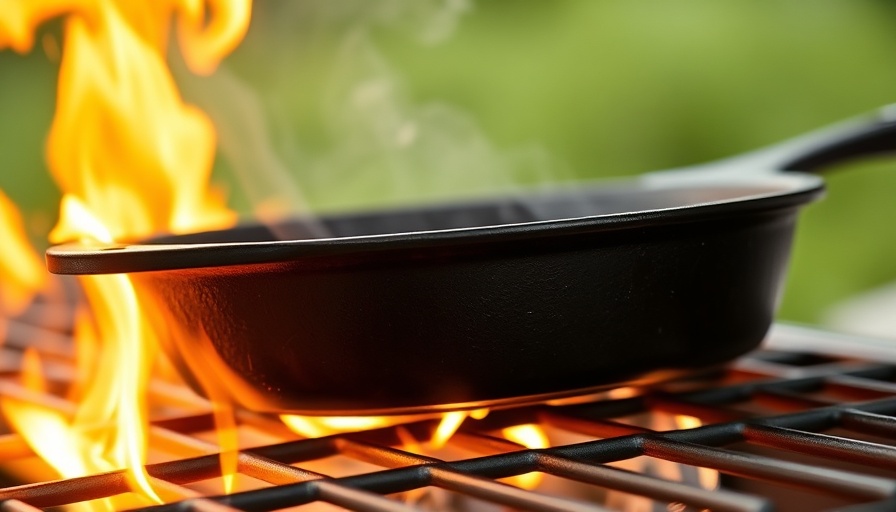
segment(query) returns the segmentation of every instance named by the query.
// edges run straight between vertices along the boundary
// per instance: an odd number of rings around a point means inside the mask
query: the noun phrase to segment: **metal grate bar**
[[[783,372],[792,376],[783,378],[778,377],[747,382],[728,386],[711,388],[677,395],[681,399],[709,405],[716,404],[727,404],[749,400],[758,393],[768,390],[787,390],[795,392],[809,392],[822,389],[825,385],[826,380],[848,376],[853,376],[861,377],[866,375],[893,371],[892,367],[867,363],[859,365],[827,365],[821,370],[816,369],[790,368]]]
[[[857,431],[877,435],[884,437],[896,438],[896,417],[881,415],[859,410],[852,409],[844,411],[841,415],[841,422],[843,427]]]
[[[546,411],[540,415],[540,419],[546,424],[551,425],[566,430],[583,434],[597,438],[610,438],[648,433],[652,431],[644,427],[606,420],[596,419],[589,419],[565,414],[561,414],[555,411]]]
[[[851,375],[843,375],[828,378],[828,382],[833,384],[860,390],[865,390],[878,393],[882,396],[891,396],[896,394],[896,382],[891,382],[884,380],[880,380],[873,375],[863,375],[853,374]]]
[[[896,510],[896,499],[892,499],[890,500],[885,500],[843,507],[839,507],[830,511],[831,512],[891,512]]]
[[[250,452],[238,452],[237,457],[238,471],[248,476],[276,485],[326,478],[326,476],[272,460]],[[150,432],[152,441],[155,441],[157,447],[171,446],[178,451],[193,451],[192,455],[218,454],[218,446],[214,444],[183,434],[153,426]]]
[[[400,492],[438,483],[433,481],[433,471],[447,471],[449,475],[476,476],[498,478],[536,470],[552,473],[552,456],[561,461],[571,460],[586,467],[607,469],[593,463],[625,459],[643,454],[677,462],[718,469],[735,475],[781,483],[825,493],[868,499],[889,498],[896,490],[893,480],[738,453],[669,439],[688,435],[699,435],[701,431],[732,430],[730,425],[714,425],[698,429],[646,435],[640,434],[537,451],[525,451],[446,463],[396,450],[349,440],[346,435],[340,443],[351,454],[367,460],[399,467],[404,463],[412,466],[339,479],[344,485],[380,493]],[[281,488],[285,494],[271,493],[267,490],[253,491],[215,498],[234,506],[263,510],[307,503],[319,498],[308,483]],[[656,488],[643,479],[629,481],[627,490],[636,489],[639,494],[658,497],[669,497],[662,492],[671,491],[671,487]],[[804,423],[811,419],[825,423],[833,411],[823,411],[815,414],[798,413],[794,418]],[[725,506],[761,509],[762,502],[733,502],[711,505],[718,509]],[[701,501],[707,497],[699,492],[689,497],[695,506],[706,506]],[[868,408],[892,406],[892,399],[882,404],[862,404]],[[465,488],[459,491],[478,496],[491,495]],[[287,442],[292,447],[322,440]],[[169,507],[161,507],[157,510],[174,510]],[[747,427],[742,425],[735,430],[742,431]],[[678,494],[675,501],[685,501]],[[532,494],[524,491],[520,495]]]
[[[300,468],[276,462],[257,455],[246,453],[240,453],[238,457],[238,471],[243,474],[276,485],[281,485],[298,482],[317,480],[328,477],[327,476]]]
[[[620,492],[699,509],[744,512],[771,509],[775,500],[749,492],[702,488],[693,481],[696,469],[684,466],[680,481],[606,465],[645,458],[717,470],[751,482],[768,482],[803,489],[812,495],[836,496],[865,502],[847,510],[893,510],[896,480],[877,475],[890,471],[896,477],[896,447],[824,433],[834,427],[893,439],[896,432],[896,369],[894,365],[780,352],[741,360],[729,373],[617,395],[627,397],[565,405],[540,405],[493,412],[483,421],[468,421],[449,443],[451,448],[472,451],[480,456],[450,460],[405,451],[395,427],[314,439],[298,439],[276,418],[239,410],[238,428],[251,427],[273,440],[252,448],[242,448],[235,454],[238,472],[267,487],[223,496],[205,496],[194,483],[220,477],[218,446],[196,436],[215,428],[209,403],[174,383],[154,380],[149,389],[151,399],[179,413],[152,422],[150,437],[153,448],[177,455],[176,460],[148,465],[147,470],[164,499],[177,501],[148,509],[210,511],[271,510],[321,501],[353,510],[385,512],[415,510],[392,494],[433,488],[513,508],[559,511],[603,511],[602,505],[523,489],[497,480],[536,471],[605,492]],[[64,414],[72,413],[73,404],[55,395],[30,391],[18,383],[17,367],[22,347],[36,347],[48,356],[44,369],[60,390],[75,378],[69,335],[14,320],[8,344],[0,350],[0,397],[33,401]],[[55,506],[130,492],[123,471],[0,489],[0,512]],[[507,426],[535,423],[583,442],[554,443],[551,448],[532,450],[492,434]],[[336,477],[311,469],[311,464],[336,455],[377,466],[360,474]],[[773,454],[757,455],[740,452],[740,442],[829,459],[830,468],[783,460]],[[0,452],[6,462],[34,456],[18,435],[0,435]],[[416,439],[429,439],[436,425],[433,420],[398,426]],[[686,415],[706,425],[688,429],[674,428],[673,415]],[[852,462],[851,470],[837,468],[838,461]],[[856,463],[872,467],[876,475],[866,474]],[[768,417],[770,407],[787,413]],[[665,417],[665,423],[640,422],[659,417]],[[842,403],[843,399],[870,401]]]
[[[599,511],[603,508],[575,503],[565,500],[541,495],[480,477],[469,475],[446,468],[444,461],[409,453],[404,451],[341,438],[339,444],[342,454],[352,456],[385,467],[404,467],[414,465],[422,468],[428,474],[429,484],[449,490],[512,507],[560,512]],[[526,448],[509,442],[510,448],[521,450]],[[470,440],[476,437],[467,433],[466,439]]]
[[[786,461],[751,455],[693,444],[670,441],[662,438],[646,437],[643,444],[645,454],[675,462],[711,468],[734,475],[780,483],[786,483],[793,486],[836,495],[866,499],[874,499],[887,498],[896,493],[896,482],[888,479],[856,474],[838,470],[817,467]]]
[[[317,481],[308,483],[315,487],[320,500],[336,505],[362,512],[414,512],[415,508],[395,500],[391,500],[380,495],[339,485],[330,481]]]
[[[80,501],[86,501],[126,493],[130,491],[127,480],[122,470],[114,472],[42,483],[30,484],[8,488],[0,490],[0,501],[13,500],[21,501],[37,507],[45,507],[58,506]]]
[[[891,396],[896,392],[896,385],[888,385],[889,383],[872,380],[866,377],[860,377],[849,375],[843,375],[844,376],[829,377],[826,381],[827,390],[836,394],[840,401],[863,401],[874,400]]]
[[[440,464],[444,461],[430,457],[423,456],[385,446],[380,446],[349,438],[336,438],[336,443],[341,454],[350,456],[379,466],[391,468],[402,467],[414,465],[435,464]]]
[[[671,414],[686,415],[699,418],[707,422],[714,423],[731,422],[745,419],[751,416],[747,413],[738,411],[720,404],[710,405],[690,400],[682,397],[669,394],[659,394],[651,396],[650,404],[653,409]]]
[[[747,425],[744,431],[745,438],[751,442],[775,448],[780,448],[813,455],[865,464],[896,470],[896,447],[889,446],[839,437],[777,427],[754,425]]]
[[[788,389],[775,389],[762,389],[753,394],[752,399],[771,409],[776,409],[786,411],[796,411],[822,407],[838,403],[833,400],[824,400],[814,397],[806,396]]]
[[[550,512],[599,512],[607,509],[596,505],[576,503],[563,499],[539,494],[508,485],[499,483],[485,478],[472,476],[436,467],[427,468],[432,480],[432,484],[442,488],[512,507]]]
[[[549,455],[539,456],[539,466],[543,471],[558,476],[633,494],[641,495],[662,501],[678,502],[700,509],[708,508],[720,512],[751,512],[769,510],[771,506],[767,500],[749,495],[719,490],[709,490],[680,483],[661,479],[609,466],[593,465]]]

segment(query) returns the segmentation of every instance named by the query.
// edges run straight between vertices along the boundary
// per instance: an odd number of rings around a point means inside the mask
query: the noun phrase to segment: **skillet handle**
[[[896,153],[896,103],[882,108],[870,116],[843,122],[832,126],[757,152],[752,155],[745,155],[745,159],[751,156],[763,159],[762,164],[766,169],[814,172],[822,171],[831,166],[859,158]]]
[[[775,145],[737,156],[683,169],[668,170],[644,175],[650,182],[663,183],[670,179],[680,182],[684,180],[699,181],[707,179],[712,180],[721,176],[745,176],[761,174],[775,174],[785,171],[820,172],[833,165],[859,158],[896,153],[896,104],[881,108],[871,115],[845,121],[795,138]]]

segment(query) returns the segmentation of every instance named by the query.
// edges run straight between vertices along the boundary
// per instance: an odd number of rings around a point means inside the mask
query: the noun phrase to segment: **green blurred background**
[[[172,61],[186,97],[210,112],[222,135],[216,177],[230,189],[234,206],[248,216],[257,201],[273,194],[320,211],[480,194],[513,186],[626,175],[706,161],[757,148],[896,100],[896,3],[891,0],[676,0],[483,0],[470,4],[460,0],[299,0],[288,2],[257,2],[248,38],[217,75],[207,78],[190,77],[172,51]],[[802,217],[781,318],[816,322],[827,307],[845,297],[896,278],[896,237],[889,220],[896,217],[896,162],[883,160],[838,169],[829,176],[829,195],[824,202],[809,207]],[[39,48],[27,56],[0,51],[0,186],[24,209],[34,238],[43,238],[54,221],[58,195],[44,168],[42,146],[53,112],[56,63]],[[45,38],[59,38],[59,24],[44,28]],[[302,193],[284,192],[284,182],[298,183]]]

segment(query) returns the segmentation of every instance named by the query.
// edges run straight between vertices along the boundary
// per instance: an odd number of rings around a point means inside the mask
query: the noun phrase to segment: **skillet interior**
[[[719,185],[709,184],[672,187],[651,187],[632,182],[622,182],[615,185],[598,187],[569,187],[526,194],[510,195],[501,198],[439,205],[415,206],[386,210],[345,213],[322,216],[313,223],[303,219],[291,219],[265,225],[249,224],[226,230],[182,235],[159,236],[145,242],[149,244],[245,243],[284,240],[307,240],[325,238],[344,238],[451,230],[555,221],[609,215],[630,214],[722,204],[736,205],[744,201],[765,199],[802,191],[793,182],[760,181],[752,183]],[[806,183],[819,181],[813,175]]]
[[[581,184],[480,200],[438,205],[416,206],[386,210],[321,216],[312,220],[294,219],[264,224],[247,224],[224,230],[184,235],[161,236],[134,244],[85,245],[74,244],[52,247],[46,253],[50,272],[65,274],[123,273],[294,261],[303,258],[354,254],[363,258],[377,251],[416,249],[426,251],[439,247],[492,244],[640,228],[653,228],[795,207],[816,199],[823,191],[823,181],[817,176],[797,173],[779,174],[770,173],[736,178],[697,172],[648,175],[639,179],[618,181],[608,185]]]

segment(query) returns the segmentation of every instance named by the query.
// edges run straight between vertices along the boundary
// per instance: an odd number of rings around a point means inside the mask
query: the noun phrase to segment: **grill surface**
[[[166,504],[153,510],[272,510],[313,503],[365,511],[430,510],[452,509],[577,511],[617,509],[621,496],[630,498],[628,509],[745,511],[834,509],[855,511],[896,510],[896,365],[875,360],[861,359],[790,350],[755,352],[731,367],[647,390],[624,390],[572,404],[551,404],[495,411],[482,420],[468,419],[447,446],[431,455],[419,455],[437,424],[436,420],[316,439],[300,439],[274,418],[243,412],[237,414],[239,492],[222,496],[211,405],[173,382],[156,379],[149,389],[152,412],[150,463],[147,469]],[[74,409],[61,392],[77,378],[66,320],[47,321],[46,308],[33,309],[23,318],[7,321],[6,341],[0,351],[0,398],[26,399],[69,415]],[[127,480],[121,471],[59,481],[44,467],[42,482],[0,488],[0,510],[33,510],[128,493]],[[36,393],[20,385],[19,365],[25,346],[39,350],[52,392]],[[32,452],[16,433],[0,434],[0,466],[13,475],[19,466],[39,467]],[[495,434],[505,427],[531,423],[543,425],[552,441],[548,449],[529,450]],[[545,473],[543,484],[532,492],[500,480],[532,472]],[[702,478],[720,473],[716,490],[701,487]],[[685,430],[682,417],[699,419],[704,426]],[[812,334],[801,333],[803,342],[813,343]]]

